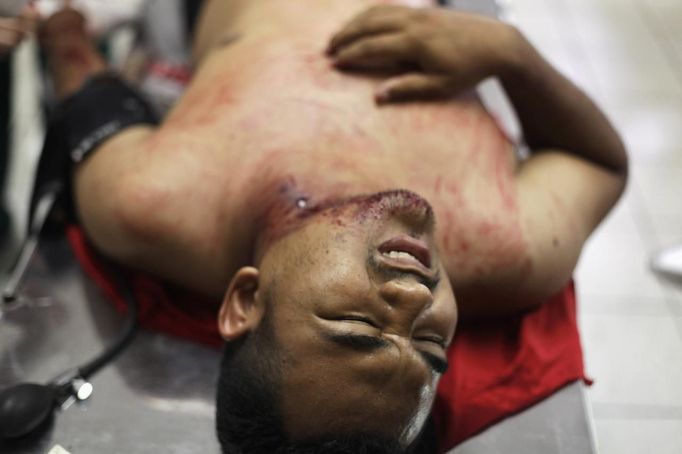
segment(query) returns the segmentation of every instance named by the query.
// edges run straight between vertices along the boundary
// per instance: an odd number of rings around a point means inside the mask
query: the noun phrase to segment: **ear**
[[[252,267],[244,267],[239,270],[232,279],[223,301],[218,318],[219,330],[223,338],[228,341],[234,341],[244,336],[255,329],[261,321],[265,311],[264,303],[258,299],[259,277],[259,271]]]

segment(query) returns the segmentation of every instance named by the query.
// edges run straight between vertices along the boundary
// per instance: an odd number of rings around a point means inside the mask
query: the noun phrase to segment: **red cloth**
[[[546,397],[570,382],[584,378],[582,353],[576,319],[576,304],[574,287],[572,281],[563,291],[549,299],[534,311],[501,320],[462,324],[458,328],[455,340],[448,353],[451,368],[441,379],[433,412],[437,429],[440,451],[444,452],[502,419],[523,410]],[[128,273],[140,310],[139,318],[142,327],[213,346],[220,346],[222,342],[218,332],[216,319],[219,302],[167,285],[140,273]],[[119,310],[125,310],[124,302],[79,228],[69,227],[67,234],[75,255],[86,272],[101,288]]]
[[[186,290],[168,285],[162,285],[155,279],[142,273],[127,272],[126,276],[136,298],[139,312],[138,317],[140,325],[144,328],[163,332],[178,337],[219,348],[223,343],[218,330],[217,317],[220,301],[200,296]],[[126,310],[126,304],[120,292],[116,287],[112,278],[106,273],[99,257],[90,246],[82,230],[74,225],[67,228],[67,237],[78,261],[86,273],[100,288],[118,310],[122,312]]]
[[[456,337],[448,353],[451,368],[441,379],[433,412],[438,432],[438,440],[442,453],[505,417],[510,416],[540,401],[568,383],[581,379],[585,380],[582,353],[576,318],[576,303],[574,286],[572,282],[558,294],[550,298],[534,311],[501,320],[458,325]]]

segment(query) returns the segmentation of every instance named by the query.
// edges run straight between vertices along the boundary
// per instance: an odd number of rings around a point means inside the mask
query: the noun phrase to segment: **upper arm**
[[[140,234],[143,230],[141,223],[150,218],[139,216],[142,201],[137,197],[131,196],[144,166],[144,154],[146,142],[154,130],[147,126],[136,126],[125,129],[106,141],[75,169],[73,176],[73,195],[80,223],[90,239],[97,248],[112,258],[125,262],[133,256],[140,240]]]
[[[203,181],[196,169],[205,167],[191,165],[202,156],[195,152],[185,153],[187,145],[174,134],[165,134],[148,127],[134,126],[123,131],[107,141],[77,168],[74,177],[74,194],[79,220],[89,239],[99,251],[120,263],[158,276],[180,285],[209,294],[222,295],[227,275],[231,268],[226,264],[224,241],[216,201],[221,199],[208,189],[216,185],[196,183]]]
[[[615,204],[625,187],[626,173],[609,170],[577,156],[558,151],[548,150],[535,154],[521,165],[517,178],[517,190],[521,224],[527,245],[527,252],[531,267],[524,284],[530,295],[546,296],[559,290],[570,279],[584,243],[592,232]]]

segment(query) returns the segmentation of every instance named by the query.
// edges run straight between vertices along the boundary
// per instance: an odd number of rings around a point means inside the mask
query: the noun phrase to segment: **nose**
[[[414,280],[395,279],[386,282],[380,286],[379,292],[381,296],[394,310],[400,326],[409,327],[410,330],[415,321],[423,312],[430,308],[434,300],[433,295],[429,289],[424,285]]]

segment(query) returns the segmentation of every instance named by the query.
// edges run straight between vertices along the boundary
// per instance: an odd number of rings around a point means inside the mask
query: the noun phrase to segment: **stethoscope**
[[[103,351],[91,360],[61,374],[45,384],[29,383],[16,384],[0,391],[0,439],[9,440],[37,434],[47,426],[57,408],[65,408],[70,402],[87,400],[92,392],[92,385],[87,381],[102,368],[118,356],[132,340],[137,331],[137,304],[130,288],[124,284],[121,288],[127,305],[127,314],[124,326],[118,337]],[[59,204],[64,188],[64,183],[55,178],[40,182],[40,169],[34,193],[28,234],[22,245],[3,291],[1,305],[15,304],[19,299],[19,288],[33,256],[38,247],[40,237],[50,220],[50,216]]]

